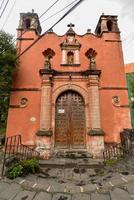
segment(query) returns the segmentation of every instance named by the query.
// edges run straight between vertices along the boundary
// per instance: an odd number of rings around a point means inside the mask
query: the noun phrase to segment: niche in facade
[[[76,35],[72,27],[75,25],[72,24],[67,25],[70,27],[66,34],[66,38],[60,46],[61,46],[62,56],[61,61],[61,65],[64,66],[78,66],[80,65],[79,54],[81,45],[78,41],[75,36],[76,36]]]
[[[45,59],[44,66],[46,70],[50,70],[51,68],[51,60],[53,57],[54,55],[55,57],[55,52],[50,48],[47,49],[43,51],[45,52],[41,53],[43,54]]]
[[[89,69],[92,70],[96,70],[96,61],[95,56],[96,58],[97,53],[94,49],[90,48],[86,51],[85,56],[88,58],[89,62]]]

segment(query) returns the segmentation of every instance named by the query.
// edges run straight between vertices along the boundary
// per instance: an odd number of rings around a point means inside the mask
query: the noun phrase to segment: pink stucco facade
[[[17,71],[14,77],[13,86],[13,90],[11,94],[7,128],[7,136],[21,134],[23,143],[27,145],[37,146],[40,145],[47,145],[54,149],[55,147],[56,100],[61,94],[67,91],[73,91],[81,95],[84,101],[85,115],[85,124],[84,141],[86,149],[95,156],[101,155],[105,143],[120,143],[120,132],[125,128],[131,128],[127,89],[125,78],[123,57],[121,40],[116,16],[101,16],[95,32],[97,33],[93,34],[88,32],[83,35],[77,35],[71,26],[66,34],[62,36],[60,36],[51,31],[42,36],[36,31],[37,27],[27,29],[27,30],[17,42],[18,54],[22,53],[27,47],[38,39],[38,41],[22,55],[20,57],[20,63]],[[89,50],[93,50],[96,52],[95,56],[91,55],[95,60],[92,70],[91,56],[87,57],[85,53]],[[74,57],[73,63],[67,63],[67,52],[71,52]],[[47,66],[46,62],[48,58],[49,50],[50,49],[55,53],[49,60],[51,68]],[[18,36],[20,36],[25,30],[20,21],[20,26],[18,30]],[[43,136],[36,134],[40,131],[47,131],[52,133],[49,136],[44,134]],[[112,22],[111,29],[106,26],[108,20]],[[42,53],[48,50],[48,54]],[[92,135],[92,130],[95,131]]]

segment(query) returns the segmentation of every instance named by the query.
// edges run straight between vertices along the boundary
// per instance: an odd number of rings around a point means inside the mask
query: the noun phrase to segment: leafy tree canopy
[[[131,96],[133,96],[134,98],[134,73],[128,73],[127,75],[127,79],[128,85],[130,88]]]
[[[7,114],[8,104],[9,95],[11,90],[12,84],[12,78],[17,66],[16,53],[17,53],[16,50],[15,46],[13,43],[13,36],[3,31],[0,31],[0,129],[5,123]]]

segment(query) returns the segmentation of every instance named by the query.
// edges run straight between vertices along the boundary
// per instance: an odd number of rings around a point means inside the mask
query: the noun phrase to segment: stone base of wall
[[[87,152],[89,152],[92,156],[93,154],[93,158],[103,158],[104,144],[104,136],[100,135],[96,135],[92,136],[88,136],[90,137],[88,142],[87,145]],[[41,158],[46,159],[47,159],[51,158],[54,149],[53,150],[53,145],[50,143],[52,142],[50,138],[51,137],[45,136],[38,136],[36,139],[36,145],[35,143],[36,147],[35,150],[39,152],[41,157]]]
[[[91,136],[88,144],[88,150],[93,156],[93,158],[102,158],[103,157],[104,145],[104,137],[102,136]]]

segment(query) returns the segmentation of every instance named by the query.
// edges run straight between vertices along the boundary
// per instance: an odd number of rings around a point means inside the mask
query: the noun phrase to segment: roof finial
[[[67,25],[67,26],[71,28],[75,26],[75,25],[71,23]]]
[[[34,13],[34,9],[32,9],[32,13]]]

